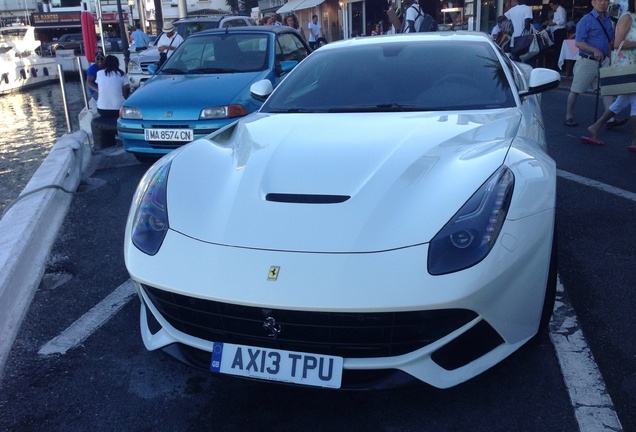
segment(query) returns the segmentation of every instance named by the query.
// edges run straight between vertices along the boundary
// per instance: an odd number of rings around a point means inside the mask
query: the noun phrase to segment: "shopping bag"
[[[511,53],[519,55],[526,54],[535,39],[535,34],[526,34],[514,38],[514,46],[511,47]]]
[[[540,36],[536,34],[532,34],[533,37],[527,52],[524,54],[519,55],[520,61],[525,62],[531,59],[540,53],[541,49],[540,50],[539,42]]]
[[[543,30],[539,32],[540,37],[541,35],[542,41],[540,41],[540,48],[542,43],[546,45],[545,48],[548,48],[554,44],[554,43],[550,34],[547,30]],[[543,51],[543,48],[540,50]]]
[[[601,96],[609,96],[636,93],[636,65],[627,63],[620,58],[620,53],[624,40],[619,46],[617,50],[612,51],[610,66],[600,68],[599,73]]]

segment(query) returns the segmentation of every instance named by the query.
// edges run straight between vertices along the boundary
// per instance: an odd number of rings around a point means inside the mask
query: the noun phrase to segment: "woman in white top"
[[[129,93],[129,82],[126,75],[119,67],[119,61],[117,57],[113,55],[109,55],[105,57],[104,68],[97,72],[96,80],[99,90],[99,98],[97,102],[98,113],[103,117],[118,117],[119,113],[119,109],[123,106],[125,100]]]

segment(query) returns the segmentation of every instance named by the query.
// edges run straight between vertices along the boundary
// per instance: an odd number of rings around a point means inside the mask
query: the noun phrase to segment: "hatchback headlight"
[[[128,119],[141,120],[142,118],[142,113],[140,109],[135,107],[123,106],[120,111],[121,113],[120,115],[122,119]]]
[[[167,183],[171,162],[165,163],[158,162],[159,166],[152,166],[148,172],[142,180],[143,190],[136,198],[136,209],[132,226],[131,239],[134,245],[143,252],[150,255],[155,255],[158,251],[167,233],[169,226],[167,207]]]
[[[206,107],[202,110],[200,114],[199,119],[203,120],[216,119],[220,119],[237,117],[241,117],[247,115],[247,112],[243,106],[239,104],[231,104],[227,106]]]
[[[506,167],[500,167],[463,206],[432,240],[429,245],[428,264],[428,270],[430,274],[435,275],[445,274],[465,269],[478,263],[486,257],[494,245],[501,230],[511,201],[514,187],[514,174]]]

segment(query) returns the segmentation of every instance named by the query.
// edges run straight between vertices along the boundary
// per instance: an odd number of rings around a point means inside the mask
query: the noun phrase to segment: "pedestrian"
[[[119,67],[119,59],[113,55],[107,55],[104,61],[104,67],[97,72],[96,81],[99,87],[99,97],[97,101],[97,106],[98,112],[102,117],[111,118],[117,118],[119,115],[119,111],[128,95],[130,90],[129,83],[127,76]]]
[[[289,14],[291,15],[287,15],[285,19],[287,26],[291,27],[298,31],[302,38],[306,41],[306,37],[302,28],[299,24],[298,20],[295,14]]]
[[[88,67],[87,72],[87,80],[86,78],[90,99],[94,102],[98,100],[98,86],[96,82],[97,72],[104,68],[104,64],[105,56],[100,52],[98,52],[95,57],[95,61],[92,65]]]
[[[420,24],[424,19],[424,15],[419,5],[418,0],[410,0],[410,6],[406,9],[404,25],[403,26],[403,33],[416,33],[416,28],[420,28]]]
[[[142,29],[141,31],[141,26],[138,22],[135,27],[136,29],[131,35],[131,40],[136,52],[139,52],[147,49],[150,43],[150,39]]]
[[[622,44],[620,52],[614,61],[620,65],[636,65],[636,0],[628,0],[627,7],[627,12],[621,16],[616,26],[614,45],[616,50]],[[603,124],[630,105],[630,117],[632,129],[631,145],[627,147],[630,152],[636,152],[636,93],[624,95],[619,95],[611,106],[606,110],[598,121],[588,127],[590,137],[585,136],[581,137],[582,141],[589,144],[601,145],[605,144],[600,140],[600,130]],[[614,126],[625,123],[627,119],[622,120],[616,120]],[[607,123],[606,127],[612,128],[611,123]]]
[[[501,26],[503,22],[506,18],[504,15],[500,15],[497,20],[497,24],[492,28],[490,36],[495,41],[497,41],[501,32],[502,31]]]
[[[175,32],[174,25],[169,22],[164,24],[163,29],[163,33],[157,42],[158,50],[160,54],[160,65],[171,56],[174,51],[184,40],[181,35]]]
[[[314,14],[312,17],[312,21],[308,24],[309,32],[309,38],[308,42],[312,50],[318,49],[319,45],[319,40],[321,37],[324,38],[322,31],[322,27],[318,20],[318,16]]]
[[[504,13],[505,17],[511,21],[513,26],[513,32],[511,36],[510,47],[514,47],[515,38],[522,35],[526,27],[527,18],[531,22],[533,19],[532,9],[525,4],[527,0],[516,0],[517,4]]]
[[[552,18],[546,22],[546,29],[551,33],[554,44],[554,63],[553,67],[555,71],[560,71],[558,64],[559,56],[564,41],[566,37],[567,11],[560,5],[560,0],[550,0],[549,4],[553,14]]]
[[[582,17],[576,27],[575,45],[579,50],[579,56],[575,63],[573,70],[574,75],[567,103],[565,125],[572,126],[578,125],[574,117],[574,107],[580,93],[586,92],[591,85],[598,90],[598,83],[599,67],[609,65],[610,43],[614,38],[614,31],[611,20],[606,12],[609,4],[608,0],[592,0],[593,10]],[[613,97],[606,96],[602,100],[607,110],[613,102]]]

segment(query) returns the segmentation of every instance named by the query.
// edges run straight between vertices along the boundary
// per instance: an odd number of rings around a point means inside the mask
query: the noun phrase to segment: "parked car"
[[[557,87],[561,76],[555,71],[513,63],[486,34],[471,32],[437,32],[361,38],[331,43],[310,54],[273,91],[269,81],[259,81],[250,86],[254,97],[268,98],[259,111],[165,156],[150,168],[136,191],[127,222],[124,252],[126,266],[141,298],[141,334],[147,350],[164,349],[188,363],[215,373],[328,388],[376,388],[397,386],[413,380],[441,388],[453,387],[493,367],[539,333],[546,337],[556,291],[556,244],[555,227],[556,165],[547,153],[539,93]],[[200,92],[213,95],[216,87],[199,85]],[[162,107],[163,114],[178,112]]]
[[[54,54],[59,49],[64,49],[68,50],[72,49],[78,54],[83,53],[83,37],[81,33],[75,33],[71,34],[66,34],[62,35],[59,39],[53,41],[50,47],[51,52]]]
[[[248,26],[254,26],[258,23],[250,17],[245,16],[227,15],[214,15],[203,17],[195,17],[177,20],[173,24],[177,33],[185,39],[192,34],[205,30],[220,28]],[[157,37],[151,44],[150,48],[130,57],[128,69],[128,75],[132,89],[140,86],[151,77],[147,66],[159,64],[159,54],[156,44],[159,37]]]
[[[117,37],[104,37],[104,43],[106,47],[106,53],[117,52],[121,52],[122,46],[121,38]],[[98,38],[97,45],[99,50],[103,51],[101,38]]]
[[[137,90],[125,101],[118,124],[118,133],[126,150],[134,154],[142,161],[153,160],[186,143],[205,136],[227,125],[236,119],[258,109],[263,102],[250,97],[250,84],[267,78],[275,87],[283,76],[308,55],[309,49],[307,45],[292,28],[284,26],[272,27],[252,26],[197,33],[184,41],[157,73],[142,87]]]

